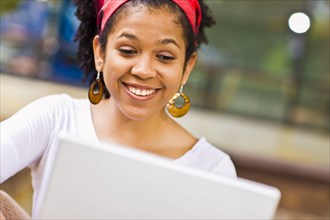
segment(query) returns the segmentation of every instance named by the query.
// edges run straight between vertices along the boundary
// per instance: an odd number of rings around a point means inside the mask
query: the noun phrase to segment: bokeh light
[[[289,24],[289,28],[294,32],[300,34],[305,33],[310,27],[310,21],[309,17],[305,14],[301,12],[297,12],[297,13],[292,14],[289,19],[288,24]]]

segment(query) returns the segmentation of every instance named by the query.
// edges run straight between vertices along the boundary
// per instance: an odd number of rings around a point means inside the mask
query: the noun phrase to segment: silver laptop
[[[45,176],[46,182],[41,190],[41,196],[37,205],[37,219],[264,219],[272,219],[276,210],[280,197],[280,191],[273,187],[242,179],[231,179],[181,165],[172,162],[168,159],[127,147],[89,142],[62,132],[58,140],[58,146],[52,160],[51,166],[47,167],[49,175]]]

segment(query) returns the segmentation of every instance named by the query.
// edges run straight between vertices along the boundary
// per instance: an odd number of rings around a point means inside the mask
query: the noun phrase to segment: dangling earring
[[[100,72],[98,72],[95,80],[91,85],[89,89],[88,96],[89,99],[91,103],[95,105],[99,103],[101,100],[103,96],[103,85],[100,79]]]
[[[184,116],[189,110],[190,108],[190,100],[188,96],[183,93],[183,85],[181,85],[180,90],[179,92],[174,95],[172,99],[171,99],[167,105],[167,109],[170,115],[177,118],[180,117]],[[180,97],[182,97],[184,100],[184,105],[180,107],[177,107],[175,104],[175,100]]]

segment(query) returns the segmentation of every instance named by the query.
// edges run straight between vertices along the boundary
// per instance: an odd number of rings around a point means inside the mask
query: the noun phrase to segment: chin
[[[150,111],[143,109],[131,109],[124,111],[121,112],[127,117],[127,119],[135,121],[141,121],[149,119],[156,112],[151,113]]]
[[[121,112],[123,112],[123,113],[129,120],[140,121],[148,120],[153,118],[161,116],[163,113],[166,114],[164,109],[164,112],[158,111],[157,112],[146,109],[133,108],[131,109],[127,109]]]

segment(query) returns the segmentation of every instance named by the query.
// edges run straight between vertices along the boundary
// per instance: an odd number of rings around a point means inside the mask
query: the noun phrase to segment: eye
[[[163,61],[171,61],[176,59],[174,56],[161,54],[156,56],[158,57],[157,58]]]
[[[137,53],[136,51],[132,49],[120,48],[117,50],[122,54],[128,56],[133,55]]]

